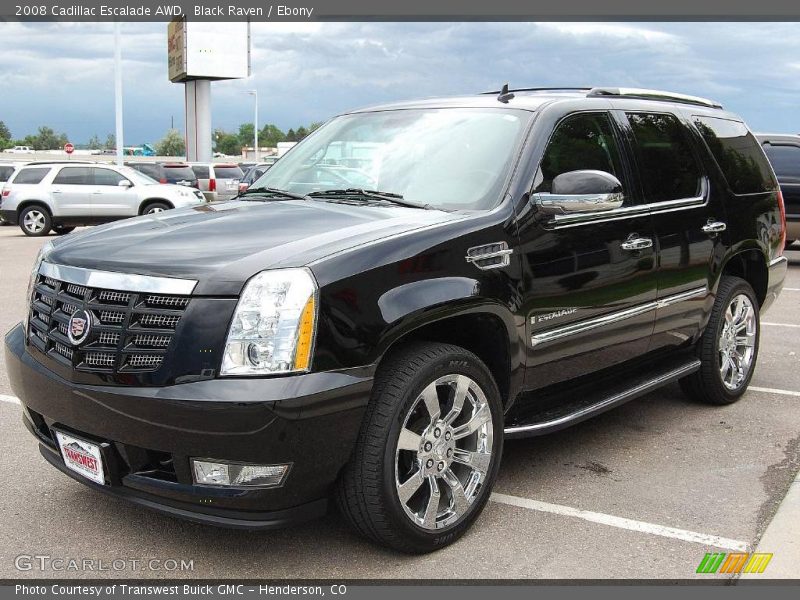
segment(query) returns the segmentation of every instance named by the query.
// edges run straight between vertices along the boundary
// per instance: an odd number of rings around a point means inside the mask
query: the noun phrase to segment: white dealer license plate
[[[102,459],[100,447],[97,445],[61,432],[55,431],[61,453],[67,467],[77,473],[101,485],[105,483]]]

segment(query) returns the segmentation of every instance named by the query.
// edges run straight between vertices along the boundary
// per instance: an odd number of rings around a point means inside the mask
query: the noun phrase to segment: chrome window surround
[[[709,187],[707,178],[702,177],[700,194],[694,197],[637,205],[628,206],[603,212],[599,212],[567,215],[555,215],[548,221],[543,224],[560,228],[564,228],[583,224],[623,219],[633,216],[639,216],[649,214],[655,214],[705,206],[707,202]]]
[[[131,292],[182,295],[190,295],[193,291],[197,284],[196,280],[161,277],[93,270],[51,263],[43,262],[39,269],[39,273],[47,277],[78,285],[89,287]]]
[[[676,303],[704,296],[708,293],[707,287],[702,287],[669,296],[625,309],[585,320],[531,335],[531,342],[534,347],[540,344],[554,341],[577,334],[587,332],[609,324],[619,322],[654,310],[661,309]]]

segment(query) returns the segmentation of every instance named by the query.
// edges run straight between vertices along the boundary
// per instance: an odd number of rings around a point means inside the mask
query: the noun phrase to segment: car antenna
[[[500,93],[497,98],[498,102],[507,103],[516,96],[513,92],[509,92],[509,87],[507,82],[503,87]]]

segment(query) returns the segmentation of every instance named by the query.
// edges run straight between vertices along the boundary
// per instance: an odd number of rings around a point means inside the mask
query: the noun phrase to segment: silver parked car
[[[239,191],[239,183],[244,175],[240,167],[233,163],[190,163],[192,169],[197,177],[198,187],[206,196],[209,201],[228,200],[238,195]]]
[[[200,191],[176,185],[163,184],[129,167],[87,163],[72,165],[61,163],[38,163],[25,166],[17,171],[3,189],[0,216],[9,222],[18,224],[27,236],[43,236],[53,230],[58,234],[70,233],[76,226],[101,223],[139,215],[155,213],[174,208],[198,205],[206,201]]]

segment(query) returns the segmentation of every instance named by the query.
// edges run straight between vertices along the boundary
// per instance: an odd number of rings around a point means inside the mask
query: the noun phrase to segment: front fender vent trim
[[[514,251],[509,248],[507,242],[502,241],[469,248],[465,258],[467,262],[472,264],[482,270],[487,270],[508,267],[510,264],[510,258]]]

